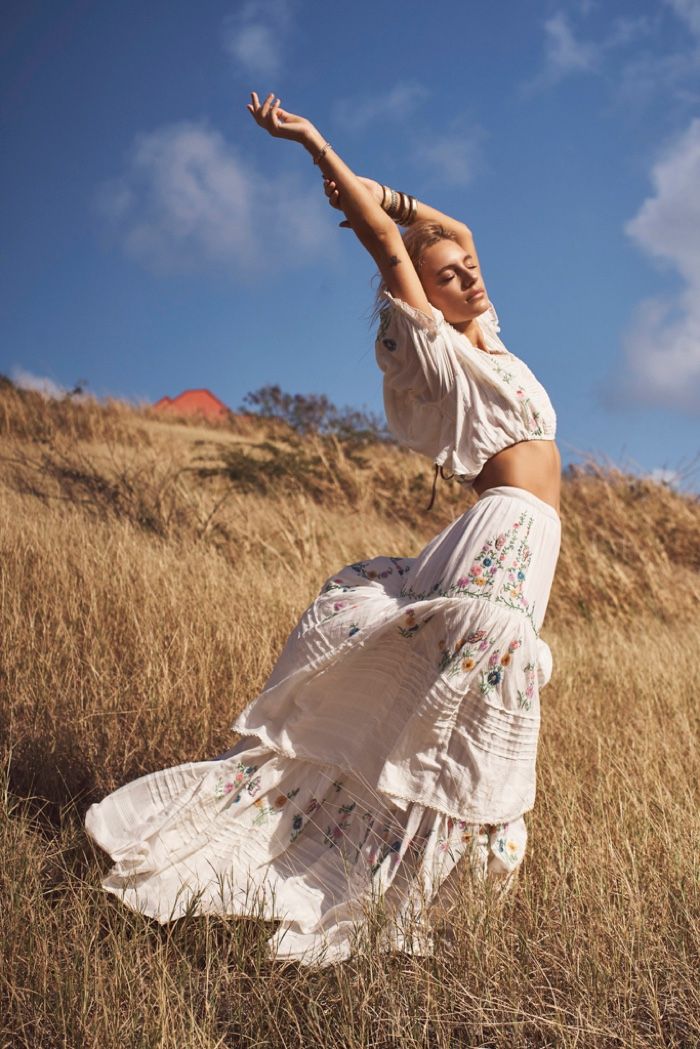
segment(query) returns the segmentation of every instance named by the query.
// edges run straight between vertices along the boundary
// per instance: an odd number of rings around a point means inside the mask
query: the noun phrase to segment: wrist
[[[325,143],[325,139],[315,127],[311,127],[302,140],[303,147],[314,157],[318,155]]]

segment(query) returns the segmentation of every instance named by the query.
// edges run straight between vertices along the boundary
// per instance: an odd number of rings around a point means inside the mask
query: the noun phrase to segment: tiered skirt
[[[539,635],[559,552],[561,522],[553,508],[522,488],[493,487],[413,558],[381,557],[345,566],[328,579],[292,632],[263,690],[240,714],[233,726],[242,738],[222,757],[154,772],[121,787],[87,812],[87,831],[115,862],[102,885],[131,908],[165,923],[189,913],[257,917],[280,922],[267,944],[270,959],[324,966],[348,959],[356,948],[377,902],[386,917],[380,947],[427,955],[434,949],[430,909],[448,900],[450,888],[466,864],[476,880],[493,879],[508,888],[522,862],[528,838],[524,815],[534,804],[540,690],[552,674],[551,652]]]

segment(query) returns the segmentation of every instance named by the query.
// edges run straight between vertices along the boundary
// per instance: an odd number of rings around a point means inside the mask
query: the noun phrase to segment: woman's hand
[[[340,196],[340,192],[335,182],[327,178],[324,178],[324,189],[330,205],[337,209],[342,210],[342,202]],[[380,205],[383,199],[383,190],[381,184],[375,180],[360,176],[357,176],[358,180],[370,191]]]
[[[312,123],[304,117],[290,113],[280,107],[280,99],[275,97],[273,93],[269,94],[261,105],[257,93],[251,92],[251,103],[245,105],[258,125],[275,137],[287,139],[307,145],[315,142],[319,137],[319,133]]]
[[[339,190],[335,182],[328,178],[324,178],[324,189],[330,205],[338,210],[342,210],[342,203]],[[363,184],[368,191],[372,194],[377,202],[381,205],[383,198],[383,189],[380,183],[372,179],[360,176],[357,176],[359,182]],[[347,220],[340,223],[341,227],[350,227],[350,223]]]

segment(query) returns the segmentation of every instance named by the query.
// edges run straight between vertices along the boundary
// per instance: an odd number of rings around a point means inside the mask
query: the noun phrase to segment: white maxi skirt
[[[293,630],[261,694],[244,709],[232,727],[243,736],[224,756],[151,773],[123,786],[87,811],[86,830],[115,863],[102,885],[132,909],[165,923],[188,913],[251,916],[281,922],[267,942],[268,958],[324,966],[350,958],[368,921],[368,904],[380,901],[385,917],[379,948],[428,955],[434,948],[428,909],[443,899],[465,862],[477,880],[495,879],[506,888],[523,860],[528,834],[523,816],[534,804],[540,690],[552,674],[551,652],[539,636],[560,549],[560,520],[554,508],[523,488],[501,486],[487,490],[472,507],[444,529],[414,558],[383,556],[346,566],[330,577]]]

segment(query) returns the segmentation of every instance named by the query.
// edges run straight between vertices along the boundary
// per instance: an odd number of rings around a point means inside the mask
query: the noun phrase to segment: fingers
[[[332,207],[339,207],[340,194],[334,181],[324,177],[324,191]]]
[[[279,128],[280,123],[284,123],[290,117],[280,106],[281,100],[272,93],[269,93],[261,104],[257,92],[251,92],[251,102],[245,106],[259,125],[269,131]]]

